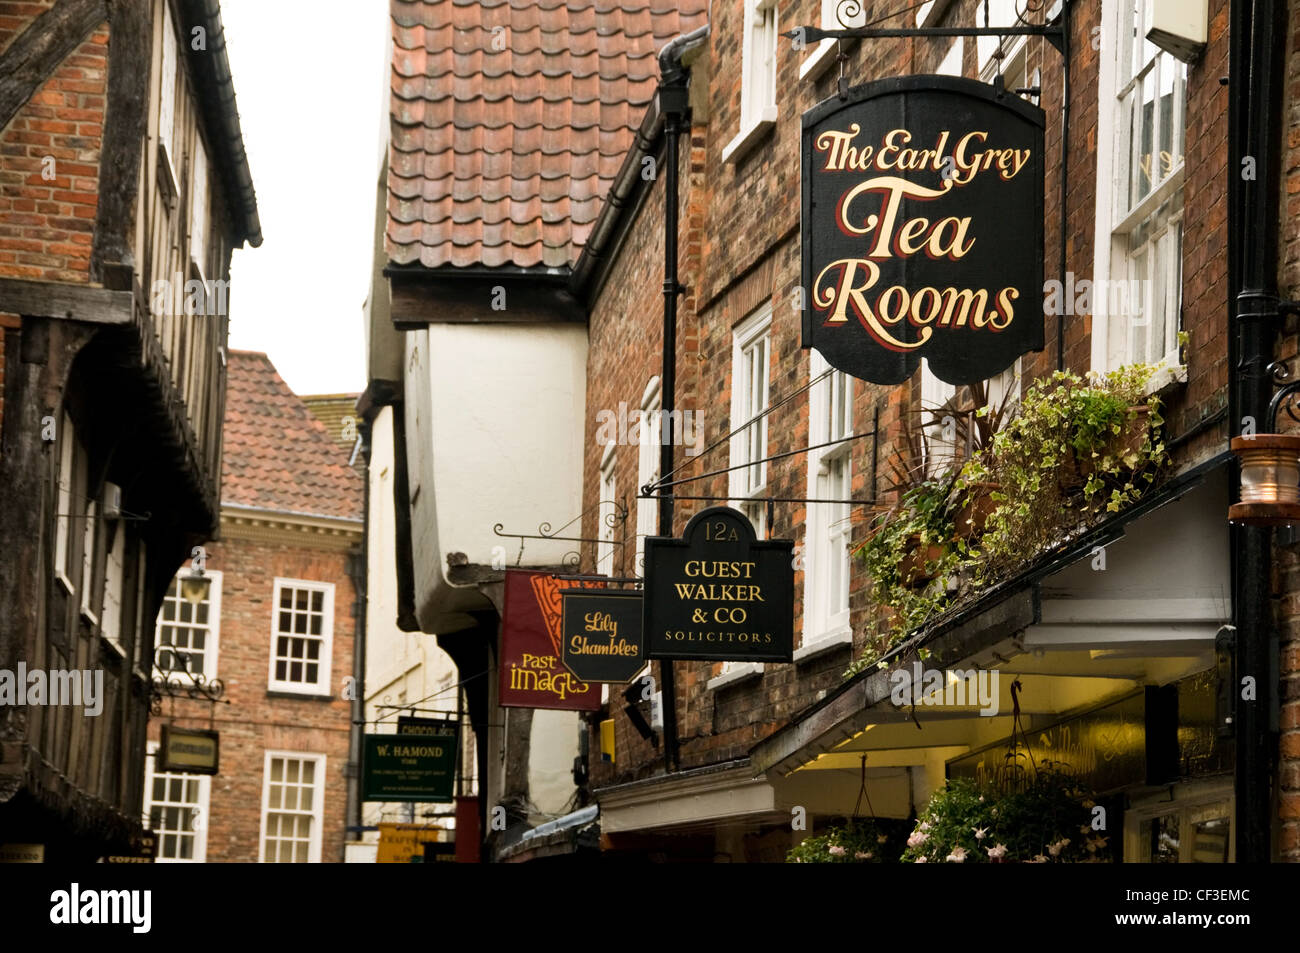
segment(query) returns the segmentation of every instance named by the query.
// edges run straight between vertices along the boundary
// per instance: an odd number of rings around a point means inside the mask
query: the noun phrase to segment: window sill
[[[279,688],[267,688],[267,698],[298,699],[303,700],[333,702],[334,696],[314,690],[298,691]]]
[[[722,160],[724,164],[738,162],[764,138],[772,133],[777,116],[777,106],[771,105],[763,108],[759,118],[746,128],[742,129],[722,150]]]
[[[799,68],[799,80],[811,79],[815,79],[821,76],[830,64],[835,61],[835,54],[836,40],[828,38],[820,41],[818,45],[805,57]]]
[[[1186,384],[1188,377],[1188,368],[1186,364],[1172,365],[1165,364],[1156,369],[1146,384],[1145,391],[1148,396],[1159,394],[1181,384]]]
[[[851,628],[843,628],[821,636],[795,650],[793,654],[793,662],[797,664],[847,647],[851,649],[853,640]]]
[[[714,691],[757,678],[761,678],[764,670],[763,663],[740,663],[730,671],[709,680],[706,684],[706,689]]]

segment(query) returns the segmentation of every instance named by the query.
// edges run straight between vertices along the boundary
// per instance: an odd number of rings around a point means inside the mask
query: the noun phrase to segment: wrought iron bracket
[[[602,517],[608,527],[613,528],[625,524],[628,517],[628,509],[616,500],[602,500],[553,531],[550,522],[540,523],[536,534],[509,533],[504,531],[504,524],[498,523],[494,524],[493,531],[497,537],[519,539],[519,548],[515,564],[516,568],[521,565],[526,541],[532,539],[596,544],[601,543],[622,547],[625,539],[606,539],[568,536],[560,535],[567,529],[594,511],[598,513],[602,506],[609,505],[614,507],[614,511]],[[576,566],[579,560],[579,553],[569,553],[563,558],[566,566],[571,564]]]
[[[162,715],[162,698],[186,698],[194,700],[205,700],[212,704],[230,704],[230,700],[222,697],[225,689],[224,682],[218,678],[209,679],[201,673],[193,673],[189,668],[191,656],[173,646],[164,644],[155,648],[150,693],[150,711],[152,715]],[[180,659],[185,667],[176,668],[174,662]]]

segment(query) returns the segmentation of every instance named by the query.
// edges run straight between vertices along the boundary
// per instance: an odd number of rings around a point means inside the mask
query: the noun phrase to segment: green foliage
[[[852,819],[845,824],[828,828],[823,834],[808,837],[788,852],[787,863],[877,863],[897,861],[902,847],[900,836],[872,819]]]
[[[1093,800],[1088,792],[1066,773],[1044,765],[1019,789],[1006,792],[962,778],[952,779],[932,796],[919,818],[901,858],[902,862],[963,863],[1009,862],[1107,862],[1108,835],[1091,829]]]
[[[878,518],[868,539],[856,552],[873,581],[872,601],[891,610],[892,621],[845,673],[849,676],[877,662],[881,655],[928,621],[986,587],[1011,576],[1031,560],[1070,539],[1095,522],[1136,502],[1153,484],[1169,458],[1161,434],[1160,400],[1147,397],[1146,387],[1157,367],[1133,364],[1104,376],[1083,377],[1061,372],[1029,385],[1018,403],[999,412],[999,428],[982,443],[979,452],[958,471],[943,478],[924,480],[902,494],[896,506]],[[984,494],[994,505],[981,529],[954,525],[958,512]],[[914,553],[924,554],[929,584],[917,586],[916,574],[908,571]]]

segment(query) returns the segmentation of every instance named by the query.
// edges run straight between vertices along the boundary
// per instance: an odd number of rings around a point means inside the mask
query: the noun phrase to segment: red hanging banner
[[[499,672],[499,702],[500,706],[581,711],[598,711],[601,701],[601,684],[581,681],[568,671],[561,660],[562,610],[561,588],[575,588],[574,583],[559,581],[549,573],[509,570],[506,575]]]

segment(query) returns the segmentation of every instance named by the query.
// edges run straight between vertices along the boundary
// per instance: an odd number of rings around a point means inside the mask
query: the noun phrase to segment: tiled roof
[[[357,441],[357,425],[356,404],[360,394],[305,395],[300,397],[308,409],[325,427],[326,431],[338,446],[343,449],[350,460]],[[358,453],[358,466],[362,458]]]
[[[362,519],[364,485],[359,474],[348,465],[348,453],[337,444],[325,426],[285,384],[265,353],[230,351],[228,362],[228,383],[224,435],[222,503],[247,506],[284,513]]]
[[[388,188],[387,253],[392,263],[443,266],[569,267],[576,261],[659,81],[656,53],[671,39],[707,22],[707,0],[391,0],[394,45],[391,84],[391,143]]]

